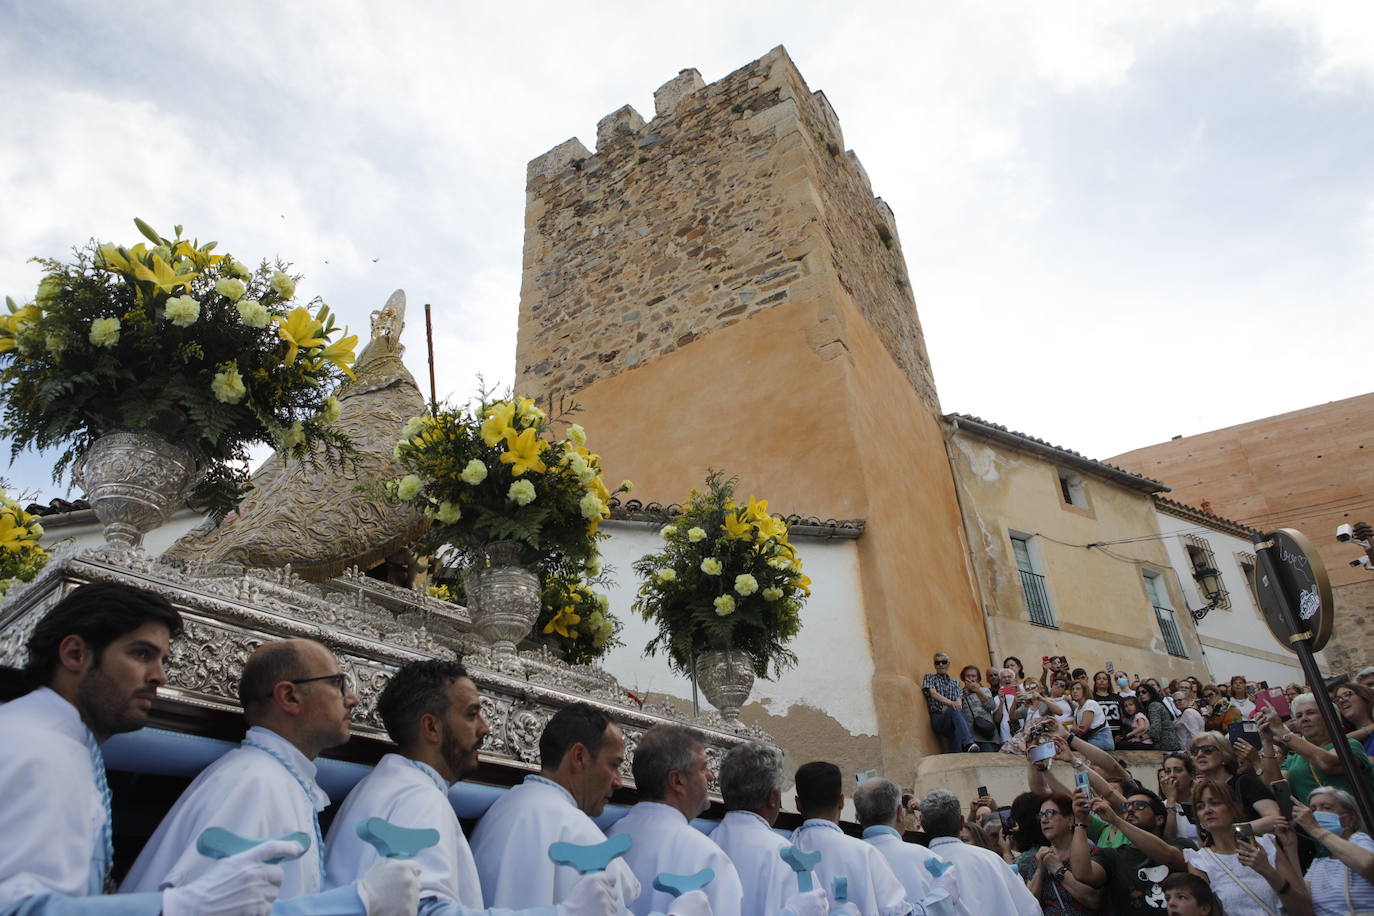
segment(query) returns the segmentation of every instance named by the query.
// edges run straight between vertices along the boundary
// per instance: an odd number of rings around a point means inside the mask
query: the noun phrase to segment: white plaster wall
[[[876,735],[877,722],[871,687],[874,670],[862,604],[862,591],[858,570],[857,543],[852,540],[822,540],[793,536],[792,541],[800,554],[805,574],[812,579],[812,595],[802,610],[802,629],[791,645],[800,662],[776,681],[756,680],[750,700],[763,702],[771,714],[781,716],[795,705],[819,709],[842,723],[853,735]],[[634,561],[660,547],[661,541],[655,527],[633,523],[606,522],[602,528],[611,535],[601,546],[604,561],[613,569],[608,593],[612,609],[625,624],[620,638],[626,644],[611,651],[602,665],[629,690],[660,693],[691,700],[691,681],[670,671],[665,656],[646,657],[643,650],[656,631],[631,609],[638,583],[633,570]],[[710,708],[703,697],[702,707]]]
[[[1256,605],[1236,557],[1237,553],[1254,554],[1254,546],[1249,539],[1222,532],[1158,511],[1157,519],[1171,563],[1190,608],[1201,608],[1207,604],[1193,575],[1183,535],[1196,535],[1207,541],[1212,550],[1223,586],[1227,591],[1232,605],[1230,609],[1213,609],[1197,626],[1204,648],[1208,669],[1214,681],[1224,681],[1237,674],[1243,674],[1252,680],[1267,680],[1272,686],[1305,680],[1295,654],[1286,651],[1273,637]],[[1212,644],[1208,641],[1220,640],[1258,651],[1251,655]],[[1258,653],[1277,654],[1291,660],[1285,663],[1262,656]]]
[[[44,525],[44,534],[40,541],[41,545],[50,552],[73,550],[82,550],[104,546],[105,542],[102,526],[92,510],[81,510],[62,516],[42,517],[38,520]],[[187,509],[182,509],[172,515],[166,523],[145,535],[143,549],[151,556],[159,555],[167,549],[180,537],[206,520],[206,515]]]

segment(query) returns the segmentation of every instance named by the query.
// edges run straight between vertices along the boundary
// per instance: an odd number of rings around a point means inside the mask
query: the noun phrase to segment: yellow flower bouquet
[[[785,645],[800,631],[800,610],[810,593],[810,581],[802,572],[802,561],[788,540],[789,526],[783,519],[768,514],[767,502],[750,497],[747,506],[737,506],[733,500],[737,478],[726,479],[720,471],[709,472],[704,491],[692,490],[679,515],[662,529],[663,549],[641,557],[633,566],[641,582],[633,607],[645,620],[657,624],[659,632],[645,648],[650,655],[666,651],[672,669],[690,675],[697,656],[704,651],[738,650],[748,654],[757,677],[769,678],[796,663],[796,656]]]
[[[295,457],[334,461],[351,453],[349,439],[331,427],[339,408],[330,391],[351,371],[357,338],[336,326],[328,307],[317,300],[300,305],[289,264],[263,262],[253,270],[228,255],[214,253],[217,243],[184,239],[179,225],[173,238],[163,237],[141,219],[134,222],[147,241],[130,247],[93,241],[75,250],[72,262],[36,257],[45,272],[32,302],[20,305],[7,297],[8,314],[0,315],[0,434],[10,439],[15,453],[27,447],[61,449],[53,469],[56,481],[105,433],[127,430],[153,432],[188,449],[204,472],[190,499],[219,518],[235,506],[250,487],[247,466],[250,445],[264,441]]]
[[[22,509],[16,501],[8,497],[4,490],[0,488],[0,597],[4,594],[14,581],[29,582],[47,562],[49,555],[39,544],[43,529],[38,519]]]

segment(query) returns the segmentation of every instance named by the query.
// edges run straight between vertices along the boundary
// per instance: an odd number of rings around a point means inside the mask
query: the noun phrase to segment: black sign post
[[[1267,623],[1276,640],[1297,654],[1308,685],[1332,742],[1332,747],[1347,773],[1365,830],[1374,829],[1374,803],[1367,780],[1359,777],[1364,771],[1354,757],[1313,653],[1324,647],[1330,635],[1334,612],[1325,566],[1310,541],[1296,529],[1278,529],[1272,533],[1254,535],[1257,556],[1256,591]],[[1308,799],[1298,799],[1305,805]]]

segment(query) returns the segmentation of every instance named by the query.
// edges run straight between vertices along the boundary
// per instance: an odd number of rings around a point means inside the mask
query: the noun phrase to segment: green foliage
[[[800,629],[800,609],[810,594],[808,578],[802,574],[800,559],[788,541],[788,525],[781,519],[768,515],[766,502],[751,498],[745,508],[732,502],[737,481],[713,470],[708,473],[705,492],[693,490],[680,515],[662,529],[664,548],[640,558],[633,566],[641,581],[634,605],[635,610],[658,627],[658,633],[645,648],[650,655],[665,651],[674,670],[690,674],[696,657],[703,651],[737,649],[750,655],[756,676],[768,678],[795,664],[796,656],[786,646]]]
[[[4,595],[14,581],[28,582],[40,571],[49,559],[49,554],[38,544],[43,530],[37,518],[24,511],[16,501],[7,496],[4,489],[0,487],[0,596]]]
[[[252,271],[225,255],[211,254],[216,243],[182,239],[179,226],[173,239],[162,237],[142,220],[134,222],[147,241],[129,248],[92,241],[75,251],[72,262],[36,257],[45,272],[32,303],[20,307],[8,299],[8,314],[0,316],[0,433],[11,440],[12,456],[29,447],[57,451],[53,480],[59,481],[100,434],[121,429],[149,430],[187,447],[209,472],[193,498],[219,516],[230,510],[247,491],[249,446],[268,441],[295,458],[320,454],[331,466],[352,456],[351,442],[324,422],[331,391],[350,371],[356,339],[337,327],[323,302],[298,305],[288,263],[262,264]]]

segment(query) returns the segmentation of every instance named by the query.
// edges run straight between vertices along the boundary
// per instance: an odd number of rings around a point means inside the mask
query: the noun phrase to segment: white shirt
[[[1237,852],[1225,856],[1210,849],[1184,849],[1183,853],[1188,865],[1205,873],[1209,884],[1228,916],[1265,916],[1269,913],[1285,913],[1278,896],[1259,873],[1241,864]],[[1266,835],[1254,838],[1273,865],[1275,858],[1275,846],[1271,837]],[[1264,907],[1255,901],[1255,897],[1263,901]]]
[[[804,852],[821,851],[822,857],[813,872],[816,885],[823,889],[834,904],[835,877],[846,876],[848,885],[847,898],[865,916],[904,916],[913,910],[905,891],[881,852],[867,842],[847,835],[833,821],[812,818],[807,820],[792,833],[792,844]]]
[[[53,892],[73,898],[100,892],[104,877],[96,859],[103,860],[105,808],[96,786],[94,763],[87,741],[90,734],[76,708],[58,694],[45,686],[0,707],[0,809],[3,813],[5,840],[0,846],[0,911],[29,896]]]
[[[1002,712],[1001,720],[997,722],[997,739],[1004,744],[1011,739],[1012,708],[1015,701],[1015,695],[1004,695],[999,693],[995,699]]]
[[[985,848],[963,843],[956,837],[936,837],[929,844],[931,850],[955,865],[954,874],[959,888],[961,907],[971,913],[987,916],[1041,916],[1042,908],[1020,878],[1000,856]]]
[[[560,904],[582,876],[573,868],[555,864],[548,857],[549,846],[557,842],[591,845],[605,842],[606,836],[578,806],[570,793],[558,784],[537,775],[531,775],[500,797],[479,821],[471,837],[471,846],[486,906],[519,909]],[[640,884],[627,864],[618,858],[609,868],[616,872],[626,906],[640,894]]]
[[[789,846],[788,840],[773,830],[762,817],[750,811],[738,810],[727,813],[709,838],[733,861],[743,889],[743,913],[770,916],[781,911],[792,896],[798,893],[797,874],[780,858],[780,852]]]
[[[630,907],[635,916],[648,916],[652,913],[667,913],[675,898],[670,894],[653,889],[653,881],[659,874],[690,875],[709,867],[715,871],[714,879],[703,888],[711,904],[713,916],[740,916],[743,892],[738,873],[727,855],[709,837],[693,828],[681,811],[669,805],[651,801],[641,801],[610,828],[609,835],[629,834],[634,844],[623,857],[643,887],[643,892]]]
[[[154,891],[170,886],[183,886],[201,875],[215,863],[195,850],[198,837],[208,827],[221,827],[249,838],[273,838],[300,831],[311,838],[309,850],[299,858],[280,863],[284,873],[280,901],[321,891],[323,852],[318,841],[317,813],[330,803],[327,794],[315,783],[316,765],[287,740],[266,728],[252,727],[241,744],[204,769],[178,799],[149,840],[121,886],[122,891]]]
[[[1374,911],[1374,883],[1349,869],[1345,864],[1331,857],[1320,857],[1314,859],[1305,876],[1310,888],[1312,903],[1316,916],[1344,916],[1351,911],[1346,905],[1347,889],[1356,914]],[[1365,832],[1357,832],[1346,839],[1364,850],[1374,852],[1374,842]]]
[[[1108,726],[1104,710],[1096,700],[1088,699],[1073,713],[1074,724],[1084,726],[1090,729],[1104,728]]]
[[[1178,718],[1174,719],[1173,726],[1176,731],[1180,747],[1187,748],[1191,746],[1192,740],[1195,735],[1205,730],[1205,721],[1199,712],[1194,707],[1187,707],[1182,710]]]
[[[1253,719],[1256,708],[1254,700],[1248,697],[1238,700],[1232,697],[1228,697],[1230,703],[1241,711],[1243,718],[1248,719]]]
[[[326,849],[326,885],[336,887],[353,883],[381,859],[374,846],[358,837],[357,824],[372,817],[382,818],[397,827],[438,830],[439,843],[420,852],[413,860],[421,869],[420,900],[434,899],[478,910],[484,907],[477,869],[467,841],[448,798],[448,785],[432,767],[391,752],[350,792],[330,827]]]
[[[957,905],[960,897],[955,868],[949,868],[937,879],[926,863],[932,860],[940,864],[948,861],[921,844],[905,842],[895,829],[887,826],[872,826],[864,830],[863,839],[878,850],[885,858],[897,879],[905,889],[908,901],[917,905],[933,888],[941,888],[947,891],[952,905]]]

